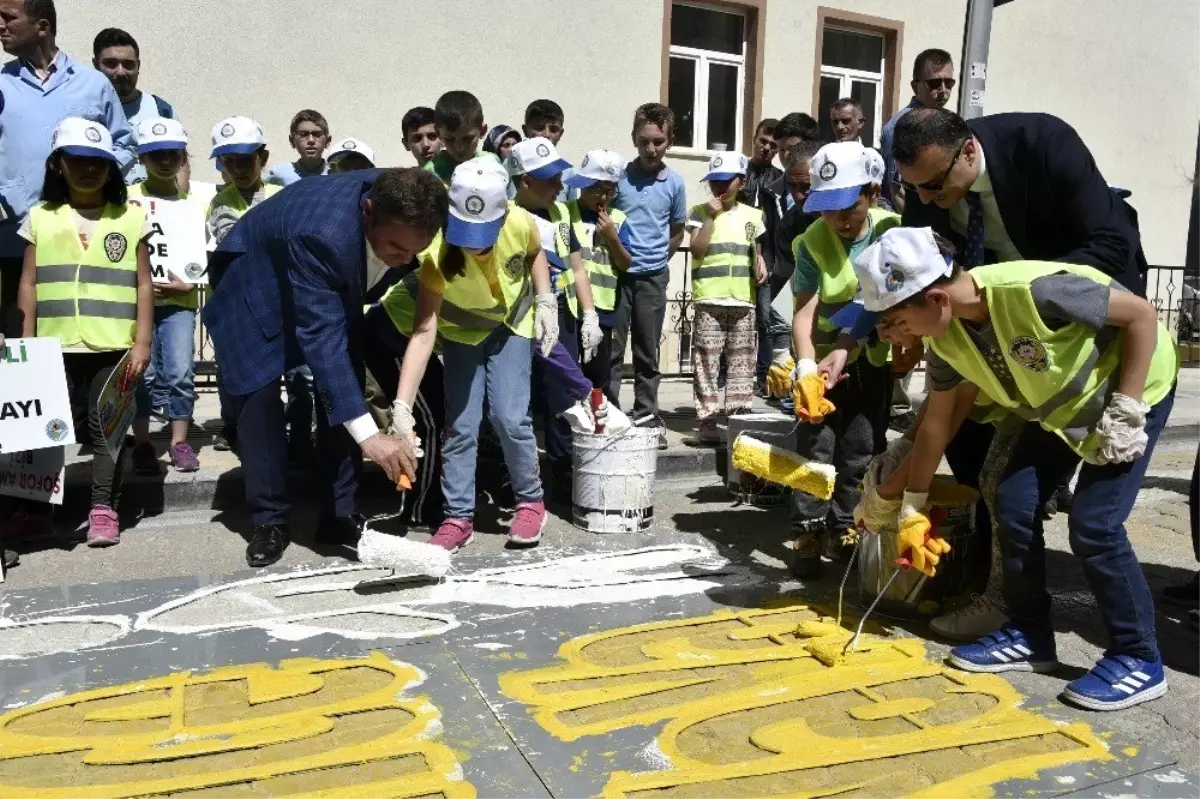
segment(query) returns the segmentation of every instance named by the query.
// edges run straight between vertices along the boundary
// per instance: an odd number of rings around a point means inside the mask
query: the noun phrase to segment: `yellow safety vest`
[[[549,223],[555,227],[553,239],[555,253],[564,266],[563,270],[554,277],[554,288],[566,295],[569,309],[573,316],[578,317],[578,308],[577,293],[574,274],[570,266],[570,236],[571,232],[570,215],[565,203],[556,201],[549,208]],[[534,218],[535,224],[544,224],[545,220]]]
[[[30,224],[36,240],[36,336],[41,337],[58,337],[63,348],[83,345],[94,351],[126,350],[133,345],[136,333],[138,295],[137,252],[145,222],[145,212],[135,205],[107,205],[86,250],[80,242],[72,208],[66,204],[51,206],[40,204],[30,210]]]
[[[603,311],[614,311],[616,303],[617,275],[610,250],[595,231],[594,226],[583,222],[577,199],[566,203],[571,223],[581,247],[581,255],[588,272],[595,309]],[[617,208],[608,208],[607,213],[619,230],[625,220],[625,214]]]
[[[764,225],[762,210],[738,202],[734,207],[716,216],[708,248],[703,258],[695,264],[692,273],[692,301],[698,303],[715,299],[733,299],[753,305],[755,300],[756,232]],[[709,214],[707,206],[703,205],[693,208],[693,213]]]
[[[199,291],[198,287],[182,295],[168,297],[160,300],[156,300],[156,305],[173,305],[196,311],[199,307]],[[144,183],[137,183],[128,187],[128,193],[130,201],[137,205],[142,200],[164,199],[150,196],[146,191]],[[188,193],[181,189],[177,195],[176,201],[187,201]],[[202,217],[199,224],[205,224]]]
[[[1041,320],[1032,296],[1031,283],[1040,277],[1066,273],[1087,277],[1108,287],[1112,278],[1091,267],[1051,262],[1019,261],[973,268],[969,274],[985,292],[991,323],[1018,393],[1010,396],[957,318],[941,336],[926,339],[927,344],[965,379],[978,387],[982,401],[1001,407],[1058,435],[1076,452],[1084,456],[1098,448],[1094,430],[1121,378],[1122,331],[1107,326],[1098,333],[1077,322],[1053,331]],[[1157,344],[1148,373],[1142,401],[1154,406],[1168,394],[1175,382],[1179,366],[1177,349],[1167,328],[1159,322]]]
[[[532,217],[524,210],[511,205],[499,235],[488,256],[496,267],[496,276],[503,298],[498,302],[493,295],[488,278],[470,256],[466,256],[466,271],[461,276],[447,279],[438,322],[439,334],[452,341],[472,345],[481,343],[501,324],[507,325],[515,334],[531,340],[534,336],[533,287],[527,252],[530,240],[536,233]],[[422,257],[435,259],[435,264],[440,264],[448,246],[439,234]]]
[[[830,321],[831,317],[854,300],[858,292],[858,280],[845,245],[839,236],[821,219],[807,228],[798,238],[806,247],[820,273],[819,279],[817,316],[814,327],[813,338],[818,361],[832,350],[840,334],[840,328]],[[901,220],[899,215],[877,208],[869,208],[868,213],[871,229],[869,235],[872,242],[889,229],[899,226]],[[866,348],[869,362],[877,366],[885,365],[890,357],[890,344],[880,341]],[[850,354],[848,363],[858,359],[861,349],[856,347]]]
[[[213,198],[209,206],[209,216],[217,206],[227,206],[236,214],[239,219],[252,207],[234,184],[226,184]],[[264,183],[262,188],[265,199],[269,199],[285,187]]]

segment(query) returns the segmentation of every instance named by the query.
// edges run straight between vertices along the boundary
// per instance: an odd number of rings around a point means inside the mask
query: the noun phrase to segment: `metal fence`
[[[1147,296],[1158,312],[1160,319],[1180,344],[1200,344],[1200,277],[1185,274],[1184,266],[1151,266],[1147,274]],[[676,291],[668,298],[666,319],[659,345],[667,347],[661,367],[664,375],[691,375],[691,365],[694,318],[694,305],[690,288],[690,254],[683,250],[683,289]],[[214,349],[207,331],[201,323],[198,328],[196,373],[198,377],[215,375]],[[632,375],[632,365],[627,362],[626,371]],[[205,297],[202,292],[201,307]]]

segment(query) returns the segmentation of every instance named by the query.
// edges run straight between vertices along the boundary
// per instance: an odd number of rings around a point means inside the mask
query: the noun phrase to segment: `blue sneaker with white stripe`
[[[1161,660],[1147,661],[1126,655],[1114,655],[1102,658],[1088,674],[1069,683],[1063,693],[1063,699],[1083,708],[1100,711],[1120,710],[1163,696],[1168,688]]]
[[[949,664],[964,671],[974,672],[995,673],[1014,671],[1051,672],[1058,666],[1054,641],[1052,636],[1043,641],[1036,641],[1010,625],[1005,626],[973,643],[953,648],[948,657]]]

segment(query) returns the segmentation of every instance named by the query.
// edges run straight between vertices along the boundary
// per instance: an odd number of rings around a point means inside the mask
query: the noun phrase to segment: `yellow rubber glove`
[[[766,378],[766,387],[768,396],[779,399],[787,397],[792,393],[793,383],[791,375],[795,367],[794,361],[789,354],[785,360],[773,362],[769,368]]]
[[[907,557],[914,568],[930,577],[936,576],[936,568],[942,556],[950,552],[950,544],[934,533],[931,522],[923,510],[928,495],[906,492],[902,504],[897,535],[897,550],[901,557]]]
[[[802,421],[817,424],[823,423],[825,417],[835,411],[835,406],[824,397],[826,388],[824,377],[819,373],[814,371],[803,375],[794,382],[792,393],[796,416]]]

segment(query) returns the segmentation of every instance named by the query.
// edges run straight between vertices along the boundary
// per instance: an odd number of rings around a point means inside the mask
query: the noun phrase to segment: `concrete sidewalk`
[[[232,452],[216,452],[212,447],[213,436],[220,430],[219,410],[215,386],[199,389],[195,424],[189,437],[201,460],[202,470],[189,474],[178,473],[168,466],[164,456],[161,476],[149,477],[133,474],[127,460],[127,472],[124,482],[125,501],[151,512],[234,508],[242,503],[244,491],[240,462]],[[668,429],[668,450],[659,453],[657,474],[662,478],[688,477],[707,478],[724,474],[727,454],[724,446],[700,445],[694,440],[696,425],[690,377],[663,379],[660,389],[660,407]],[[1190,368],[1181,371],[1174,408],[1163,441],[1200,440],[1200,369]],[[88,500],[91,454],[80,454],[77,444],[69,450],[65,504],[78,507]],[[152,436],[159,453],[165,453],[169,441],[166,426],[152,425]],[[910,388],[912,399],[918,403],[924,395],[924,372],[917,372]],[[625,382],[622,399],[624,407],[632,406],[632,384]],[[775,410],[759,399],[755,399],[755,411],[766,412]],[[298,471],[294,476],[303,484],[306,474]]]

